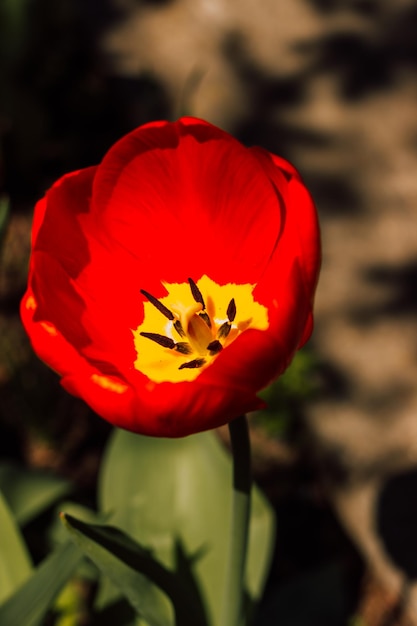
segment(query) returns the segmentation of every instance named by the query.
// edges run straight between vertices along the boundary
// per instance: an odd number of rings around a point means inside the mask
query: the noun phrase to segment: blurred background
[[[316,301],[316,326],[313,338],[278,384],[266,391],[270,410],[252,417],[255,476],[278,512],[278,538],[275,558],[261,614],[263,626],[388,626],[417,624],[417,594],[413,582],[417,575],[417,18],[416,0],[77,0],[0,0],[0,227],[3,220],[0,260],[0,460],[52,471],[74,481],[80,502],[93,503],[97,469],[110,428],[82,403],[61,391],[57,377],[34,357],[19,320],[18,309],[26,279],[33,205],[51,183],[64,172],[97,163],[116,139],[138,125],[156,119],[174,119],[185,112],[217,124],[248,145],[259,145],[292,161],[301,172],[316,201],[322,224],[323,268]],[[35,556],[42,557],[44,546],[34,543]]]

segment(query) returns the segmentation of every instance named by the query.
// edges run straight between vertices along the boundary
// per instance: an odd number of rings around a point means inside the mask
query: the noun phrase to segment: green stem
[[[233,492],[229,550],[229,558],[221,626],[241,626],[244,622],[244,580],[248,539],[250,508],[251,474],[250,449],[250,443],[248,427],[246,416],[242,416],[229,423],[229,427],[233,459]]]

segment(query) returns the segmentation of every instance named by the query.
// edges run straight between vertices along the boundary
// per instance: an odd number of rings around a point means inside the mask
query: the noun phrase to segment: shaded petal
[[[310,306],[305,299],[299,269],[296,262],[293,267],[291,289],[278,307],[274,310],[269,310],[270,324],[269,329],[262,331],[253,329],[249,329],[240,335],[226,350],[222,351],[216,359],[199,377],[199,381],[209,384],[220,384],[240,388],[241,392],[251,390],[255,392],[263,388],[286,369],[298,347],[304,331],[309,314]]]
[[[67,341],[93,362],[108,363],[105,371],[118,371],[131,365],[136,358],[130,329],[137,327],[142,313],[140,292],[140,283],[135,282],[131,259],[127,258],[123,247],[106,248],[95,236],[95,226],[90,213],[91,187],[96,168],[90,168],[66,176],[58,181],[36,207],[34,217],[34,233],[29,282],[37,302],[35,320],[51,322]]]
[[[138,372],[133,372],[131,385],[124,379],[93,367],[59,332],[52,324],[34,321],[33,315],[37,305],[29,289],[21,303],[21,315],[24,326],[39,357],[62,376],[61,384],[69,392],[83,399],[95,412],[115,426],[153,436],[178,437],[217,427],[245,412],[260,408],[263,403],[252,391],[244,390],[226,385],[212,385],[201,382],[173,384],[169,383],[156,384],[150,382]]]
[[[282,310],[286,310],[294,322],[302,325],[298,348],[305,342],[312,332],[312,313],[313,301],[321,263],[320,233],[316,210],[312,199],[298,173],[289,179],[284,199],[285,205],[284,226],[277,246],[269,264],[254,292],[254,296],[263,304],[267,305],[271,315],[269,332],[277,336],[282,336],[281,326],[283,319]],[[272,182],[278,187],[281,182],[281,166],[284,159],[278,159],[264,150],[257,148],[251,150],[256,154]],[[292,167],[284,161],[285,170],[289,173]],[[292,314],[286,303],[291,303],[294,309]],[[275,167],[278,161],[280,168]]]
[[[70,393],[83,399],[90,407],[94,411],[104,419],[112,424],[130,430],[129,425],[133,419],[136,411],[135,401],[136,399],[134,390],[131,387],[115,377],[110,377],[97,372],[91,369],[88,375],[79,375],[77,371],[65,376],[61,380],[61,385]]]
[[[62,375],[75,371],[82,375],[88,366],[87,362],[80,355],[77,349],[67,341],[55,326],[51,322],[37,321],[34,318],[36,313],[37,305],[36,301],[30,286],[21,302],[20,311],[22,321],[26,331],[30,338],[33,348],[41,360],[48,364],[55,371]]]
[[[205,385],[198,382],[173,384],[169,383],[153,384],[149,382],[142,386],[136,388],[136,394],[132,395],[131,387],[119,388],[119,383],[109,380],[109,384],[97,382],[98,378],[74,375],[63,378],[62,384],[67,391],[81,397],[100,415],[118,427],[151,436],[168,437],[181,437],[217,427],[248,411],[263,407],[263,402],[252,393],[226,387]]]
[[[34,322],[46,321],[52,323],[69,343],[79,350],[89,343],[89,338],[82,321],[85,308],[85,303],[77,292],[74,282],[64,270],[59,261],[42,251],[33,251],[32,256],[32,274],[30,283],[37,303],[37,308],[34,314]]]
[[[86,401],[100,416],[117,425],[117,415],[122,422],[122,416],[133,416],[135,409],[135,395],[132,389],[124,379],[117,378],[95,368],[82,356],[78,350],[67,341],[53,324],[46,322],[38,322],[33,319],[36,311],[36,300],[29,288],[21,303],[21,318],[24,326],[31,340],[32,345],[39,358],[47,363],[50,367],[61,375],[61,384],[70,392]],[[89,383],[95,392],[94,396],[86,397],[82,392],[83,387]],[[79,387],[71,386],[70,382],[74,377],[80,382]]]
[[[285,214],[282,235],[269,265],[262,279],[267,287],[268,278],[276,283],[283,283],[280,289],[287,289],[286,281],[281,281],[281,268],[285,266],[291,271],[293,260],[297,258],[302,275],[306,297],[312,302],[317,284],[321,261],[320,231],[317,214],[312,197],[304,185],[299,174],[292,165],[283,159],[275,156],[260,148],[251,148],[252,152],[258,159],[271,181],[275,186],[278,193],[283,194],[282,179],[282,173],[292,174],[284,191]],[[257,295],[262,289],[258,288]],[[274,281],[274,271],[276,277]]]
[[[86,215],[89,211],[89,200],[91,196],[92,183],[96,170],[95,166],[82,170],[66,175],[57,181],[35,208],[32,232],[32,246],[34,251],[42,251],[59,260],[66,273],[73,278],[77,277],[90,260],[87,237],[85,232]]]

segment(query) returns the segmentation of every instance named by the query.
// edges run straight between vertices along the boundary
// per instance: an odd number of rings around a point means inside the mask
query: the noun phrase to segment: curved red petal
[[[283,194],[282,213],[282,228],[275,250],[265,271],[254,291],[254,297],[268,308],[269,328],[264,331],[248,330],[218,356],[215,362],[201,374],[200,379],[210,381],[215,385],[220,379],[224,384],[240,386],[242,390],[247,389],[259,390],[284,371],[289,364],[296,350],[306,342],[312,331],[312,306],[320,265],[320,235],[316,211],[310,195],[304,186],[298,173],[292,166],[282,159],[274,157],[262,149],[255,148],[251,150],[257,157],[279,193]],[[283,174],[288,178],[288,185],[282,185]]]
[[[188,118],[172,124],[146,126],[130,133],[110,150],[99,167],[94,183],[93,194],[93,206],[100,218],[100,227],[110,239],[120,241],[137,260],[139,268],[157,268],[159,280],[170,282],[183,282],[190,275],[190,265],[195,280],[205,273],[221,284],[228,282],[255,282],[266,266],[275,244],[280,225],[280,214],[275,191],[259,162],[248,150],[226,133],[206,123]]]
[[[268,266],[253,294],[260,302],[267,305],[271,315],[269,333],[281,336],[281,327],[284,310],[295,323],[302,323],[299,340],[296,347],[300,347],[310,336],[312,328],[312,306],[321,263],[320,233],[316,209],[311,196],[297,173],[289,179],[284,199],[285,209],[284,226],[274,253]],[[281,169],[276,167],[277,159],[263,149],[253,149],[273,183],[279,188],[281,180]],[[293,167],[279,159],[288,174]],[[288,308],[288,303],[293,303],[294,315]]]
[[[96,167],[91,167],[64,176],[56,182],[43,199],[36,205],[35,209],[32,233],[32,242],[33,250],[47,252],[50,256],[58,259],[66,273],[73,278],[77,277],[82,270],[89,261],[88,239],[85,233],[85,225],[88,220],[89,202]]]
[[[305,299],[301,276],[296,262],[293,267],[291,284],[286,298],[276,308],[273,303],[269,303],[271,307],[269,311],[270,324],[268,329],[263,331],[250,329],[241,334],[226,350],[222,351],[213,363],[200,375],[199,380],[208,384],[222,384],[230,387],[239,388],[241,393],[250,390],[256,392],[263,388],[286,369],[299,345],[309,317],[310,307],[309,301]]]
[[[285,280],[281,282],[281,272],[279,268],[285,266],[290,269],[294,259],[298,259],[298,263],[301,271],[304,284],[306,297],[312,302],[317,284],[321,261],[321,252],[320,231],[317,214],[312,197],[303,183],[299,174],[292,165],[283,159],[275,156],[260,148],[251,148],[252,153],[255,154],[277,191],[282,195],[282,173],[291,174],[284,192],[285,214],[282,231],[279,241],[263,279],[267,284],[266,275],[273,281],[274,271],[279,280],[274,280],[276,287],[286,287]],[[262,290],[258,288],[257,294]]]
[[[130,273],[125,270],[132,267],[131,259],[127,258],[123,246],[107,248],[96,238],[95,224],[90,209],[91,185],[97,168],[90,168],[65,176],[57,182],[35,209],[33,244],[29,281],[37,302],[35,320],[49,322],[56,326],[68,342],[93,362],[107,363],[106,371],[114,370],[119,371],[135,360],[135,353],[130,331],[140,323],[142,313],[139,281],[135,282],[135,272]]]
[[[74,371],[78,371],[81,376],[88,368],[88,364],[80,355],[77,349],[66,340],[58,330],[51,322],[41,321],[36,321],[34,318],[36,313],[37,305],[36,300],[30,287],[29,287],[21,302],[20,311],[21,317],[24,327],[30,338],[33,348],[41,360],[48,364],[50,367],[62,376]]]
[[[220,386],[205,385],[198,382],[192,383],[147,383],[140,385],[134,390],[130,387],[104,377],[90,376],[80,376],[73,374],[63,378],[61,383],[67,391],[84,399],[94,411],[116,426],[150,436],[169,437],[180,437],[215,428],[224,424],[246,412],[261,408],[264,404],[255,394]]]

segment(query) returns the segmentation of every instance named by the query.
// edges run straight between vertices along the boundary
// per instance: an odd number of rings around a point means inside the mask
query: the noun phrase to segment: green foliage
[[[201,602],[195,602],[191,588],[181,574],[181,565],[187,560],[179,543],[178,546],[178,572],[171,572],[157,561],[149,550],[145,549],[119,530],[108,526],[87,525],[70,516],[63,516],[63,520],[73,539],[93,561],[112,581],[128,599],[139,616],[143,617],[150,626],[186,626],[190,624],[197,626],[207,626]],[[175,620],[171,605],[164,593],[169,596],[175,609]]]
[[[31,560],[25,544],[18,527],[4,498],[0,492],[0,526],[1,530],[0,537],[0,602],[4,601],[18,587],[27,579],[31,572],[32,568]]]
[[[286,434],[293,418],[300,410],[303,404],[313,396],[318,389],[313,375],[316,364],[315,357],[306,349],[297,352],[291,364],[284,374],[259,394],[266,403],[266,408],[256,413],[255,420],[272,436],[281,436]]]
[[[65,480],[44,472],[23,469],[3,462],[0,467],[0,624],[15,624],[21,626],[37,626],[42,623],[54,600],[75,570],[82,558],[82,553],[68,541],[52,554],[37,568],[33,570],[29,553],[18,526],[26,524],[48,508],[71,489],[70,484]]]
[[[71,541],[61,546],[41,563],[21,587],[0,606],[0,625],[39,626],[42,622],[57,595],[73,573],[82,558],[82,553]]]
[[[169,570],[176,571],[178,541],[188,555],[199,555],[194,564],[195,580],[207,608],[209,623],[214,626],[219,623],[225,576],[231,503],[231,460],[213,433],[209,432],[177,440],[144,437],[119,430],[114,433],[104,459],[100,484],[100,501],[102,509],[111,513],[111,522],[151,551],[156,559]],[[254,487],[253,494],[251,526],[247,573],[247,590],[253,601],[260,597],[271,557],[274,534],[274,520],[271,510],[258,490]]]
[[[50,473],[24,469],[18,467],[7,463],[0,463],[0,488],[18,524],[23,525],[34,519],[38,515],[71,491],[72,487],[69,482]]]
[[[217,626],[223,597],[230,521],[232,473],[231,458],[212,432],[177,440],[155,439],[115,430],[103,460],[99,489],[100,510],[97,514],[75,503],[60,504],[69,513],[63,514],[65,529],[54,526],[49,535],[58,548],[36,568],[32,568],[29,555],[18,526],[32,521],[71,490],[71,485],[66,481],[43,472],[23,470],[6,463],[0,464],[0,487],[5,491],[0,503],[0,600],[0,624],[18,624],[22,626],[41,626],[47,613],[53,610],[56,626],[76,626],[80,607],[74,587],[66,585],[75,572],[87,580],[95,580],[97,573],[94,566],[80,567],[86,554],[108,582],[101,584],[95,615],[100,626],[117,623],[122,626]],[[274,520],[271,510],[258,490],[254,488],[249,552],[246,583],[249,605],[257,601],[262,592],[271,556],[274,536]],[[96,521],[104,519],[119,527],[98,525]],[[75,545],[66,542],[68,532]]]

